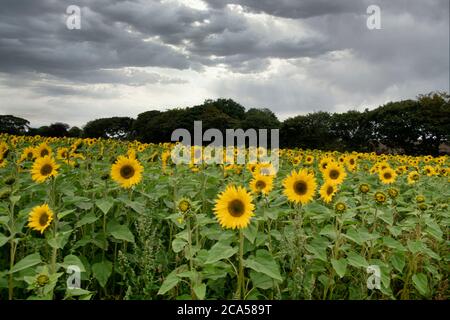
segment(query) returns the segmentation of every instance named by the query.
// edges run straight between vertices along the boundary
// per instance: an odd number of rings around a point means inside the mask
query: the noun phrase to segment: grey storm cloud
[[[85,114],[76,114],[76,124],[99,115],[109,116],[128,112],[117,109],[126,106],[129,96],[143,104],[134,112],[143,111],[149,104],[161,109],[168,105],[201,102],[205,98],[230,97],[250,107],[268,107],[281,116],[317,110],[342,110],[342,104],[351,108],[382,103],[390,99],[411,98],[431,90],[449,90],[449,0],[441,0],[226,0],[2,0],[0,7],[0,112],[20,113],[39,123],[46,121],[32,111],[49,106],[48,110],[70,122],[74,112],[63,111],[78,103]],[[81,7],[81,30],[67,30],[65,10],[70,4]],[[366,8],[373,3],[381,8],[382,30],[368,30]],[[98,101],[98,110],[93,112],[92,101]],[[24,92],[14,100],[10,94]],[[191,3],[203,4],[199,8]],[[144,101],[147,95],[152,102]],[[113,103],[113,98],[122,99]]]

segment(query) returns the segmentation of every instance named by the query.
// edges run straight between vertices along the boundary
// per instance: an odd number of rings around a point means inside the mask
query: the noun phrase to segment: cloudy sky
[[[111,116],[133,116],[151,109],[162,110],[199,104],[208,98],[232,98],[246,107],[266,107],[275,112],[280,119],[299,114],[320,110],[341,112],[350,109],[372,108],[391,100],[415,98],[418,94],[436,90],[449,91],[449,0],[172,0],[0,0],[0,114],[12,114],[29,119],[34,127],[58,121],[80,126],[93,119]],[[68,17],[66,10],[70,4],[81,7],[81,30],[69,30],[66,25]],[[367,8],[374,3],[381,8],[381,30],[369,30]]]

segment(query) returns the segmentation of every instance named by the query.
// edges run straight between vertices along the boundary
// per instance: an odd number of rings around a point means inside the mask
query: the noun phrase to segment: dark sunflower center
[[[125,179],[129,179],[134,176],[135,171],[133,167],[129,165],[125,165],[120,169],[120,173],[123,178]]]
[[[329,174],[330,178],[334,180],[338,178],[339,176],[339,171],[334,169],[332,170],[331,170]]]
[[[355,162],[354,159],[350,159],[350,161],[349,161],[351,165],[354,165]]]
[[[42,213],[40,217],[39,218],[39,223],[41,226],[45,226],[47,223],[49,219],[49,217],[47,213]]]
[[[387,179],[391,179],[392,177],[391,173],[387,172],[388,173],[384,173],[384,178]]]
[[[243,202],[241,200],[235,199],[228,204],[228,213],[234,217],[239,217],[243,215],[245,211],[245,206]]]
[[[33,153],[31,152],[30,151],[27,155],[27,158],[32,158],[33,157]]]
[[[46,149],[41,150],[41,154],[40,152],[41,157],[43,157],[49,155],[49,151]]]
[[[307,184],[303,181],[296,181],[294,185],[294,189],[295,193],[299,195],[303,195],[306,194],[307,190]]]
[[[326,169],[327,167],[327,163],[323,163],[322,165],[322,169]]]
[[[40,171],[41,175],[46,176],[50,174],[53,170],[53,169],[52,165],[48,164],[44,164],[46,165],[42,166]]]
[[[328,196],[332,194],[334,190],[332,186],[329,186],[326,191],[326,192]]]
[[[256,183],[256,188],[260,190],[265,188],[266,187],[266,183],[264,181],[260,180],[259,179]]]

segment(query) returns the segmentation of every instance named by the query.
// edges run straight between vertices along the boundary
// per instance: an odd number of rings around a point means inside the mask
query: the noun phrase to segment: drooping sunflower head
[[[336,163],[328,163],[327,168],[323,171],[324,179],[336,185],[337,185],[341,184],[344,180],[346,176],[346,173],[344,168],[338,164]]]
[[[45,156],[43,157],[37,158],[33,164],[31,171],[32,177],[32,179],[36,182],[41,183],[51,177],[55,177],[58,175],[58,171],[59,165],[57,164],[56,163],[54,159],[49,156]]]
[[[387,198],[385,194],[383,192],[379,191],[375,193],[374,198],[375,200],[378,204],[382,204],[386,202]]]
[[[385,184],[391,184],[395,182],[397,175],[397,174],[394,170],[389,167],[382,169],[379,173],[379,177],[382,183]]]
[[[214,209],[215,214],[220,224],[223,228],[240,229],[245,228],[249,225],[251,218],[254,214],[254,204],[252,203],[253,199],[250,193],[242,187],[228,186],[224,192],[220,194],[216,202]]]
[[[399,192],[398,189],[394,188],[389,188],[388,191],[388,195],[393,199],[394,199],[398,196]]]
[[[28,223],[28,227],[34,230],[41,232],[41,234],[49,227],[53,219],[54,215],[53,211],[51,210],[47,204],[42,205],[34,207],[30,213],[29,216]]]
[[[123,156],[119,156],[116,162],[112,165],[111,170],[111,178],[118,183],[121,187],[126,188],[130,188],[140,182],[142,178],[143,167],[138,160],[134,158],[130,158]]]
[[[268,176],[255,174],[253,178],[250,183],[250,187],[251,191],[255,194],[260,194],[268,195],[272,189],[273,187],[273,178],[272,176]]]
[[[337,186],[334,184],[328,181],[326,181],[322,186],[319,191],[321,199],[326,203],[327,203],[331,202],[334,195],[336,194],[337,190]]]
[[[317,185],[314,175],[303,169],[297,172],[293,170],[290,175],[283,180],[284,192],[289,201],[296,203],[306,204],[312,200],[315,194]]]

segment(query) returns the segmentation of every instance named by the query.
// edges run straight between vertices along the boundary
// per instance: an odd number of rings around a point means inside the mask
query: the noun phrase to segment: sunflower
[[[58,174],[57,170],[59,166],[52,157],[48,156],[43,156],[45,157],[37,158],[34,163],[31,170],[32,178],[35,182],[41,183],[45,181],[47,178],[52,177],[56,177]]]
[[[296,203],[306,204],[312,200],[315,194],[317,184],[314,175],[309,173],[304,169],[297,172],[293,170],[290,175],[283,180],[284,193],[289,200]]]
[[[271,176],[260,175],[256,174],[253,178],[250,183],[250,188],[254,194],[258,194],[261,193],[265,195],[269,194],[273,187],[273,177]]]
[[[327,167],[329,163],[331,163],[335,162],[333,158],[329,157],[324,157],[326,158],[322,158],[319,163],[319,167],[320,171],[322,171],[323,172]]]
[[[388,167],[379,171],[379,177],[382,183],[385,184],[391,184],[395,182],[397,175],[397,173],[392,169]]]
[[[123,156],[119,156],[116,162],[112,165],[111,170],[111,178],[119,184],[124,188],[129,188],[137,184],[141,181],[142,177],[143,168],[139,161],[134,158],[130,158]]]
[[[375,201],[379,204],[383,204],[387,199],[386,195],[382,192],[379,191],[375,193],[374,197]]]
[[[41,232],[41,234],[48,228],[51,223],[53,219],[54,214],[47,204],[42,205],[34,207],[30,213],[29,216],[28,223],[28,227]]]
[[[70,156],[70,152],[68,148],[59,148],[57,152],[57,159],[64,160],[68,159]]]
[[[245,228],[249,225],[251,217],[254,215],[254,206],[252,202],[253,199],[250,193],[242,187],[228,186],[225,191],[221,193],[216,201],[214,209],[215,214],[221,226],[224,228],[240,229]]]
[[[178,201],[177,206],[178,210],[183,214],[187,212],[192,208],[192,204],[190,200],[186,198],[182,198]]]
[[[21,162],[28,160],[33,160],[35,157],[35,151],[33,147],[28,147],[23,150],[20,160],[18,161]]]
[[[346,211],[347,207],[345,203],[339,202],[335,205],[335,211],[338,213],[344,213]]]
[[[48,145],[46,142],[42,143],[34,149],[35,154],[35,158],[42,158],[46,156],[52,156],[52,150]]]
[[[364,183],[359,186],[359,190],[360,192],[365,194],[369,192],[370,190],[370,186],[368,184]]]
[[[319,192],[322,200],[326,203],[332,202],[331,201],[332,199],[335,194],[336,194],[337,190],[337,186],[332,183],[328,181],[326,181],[321,187]]]
[[[329,181],[334,184],[337,185],[341,184],[344,180],[346,176],[346,173],[344,168],[338,164],[336,163],[328,163],[327,167],[326,168],[323,172],[323,173],[325,180]]]

